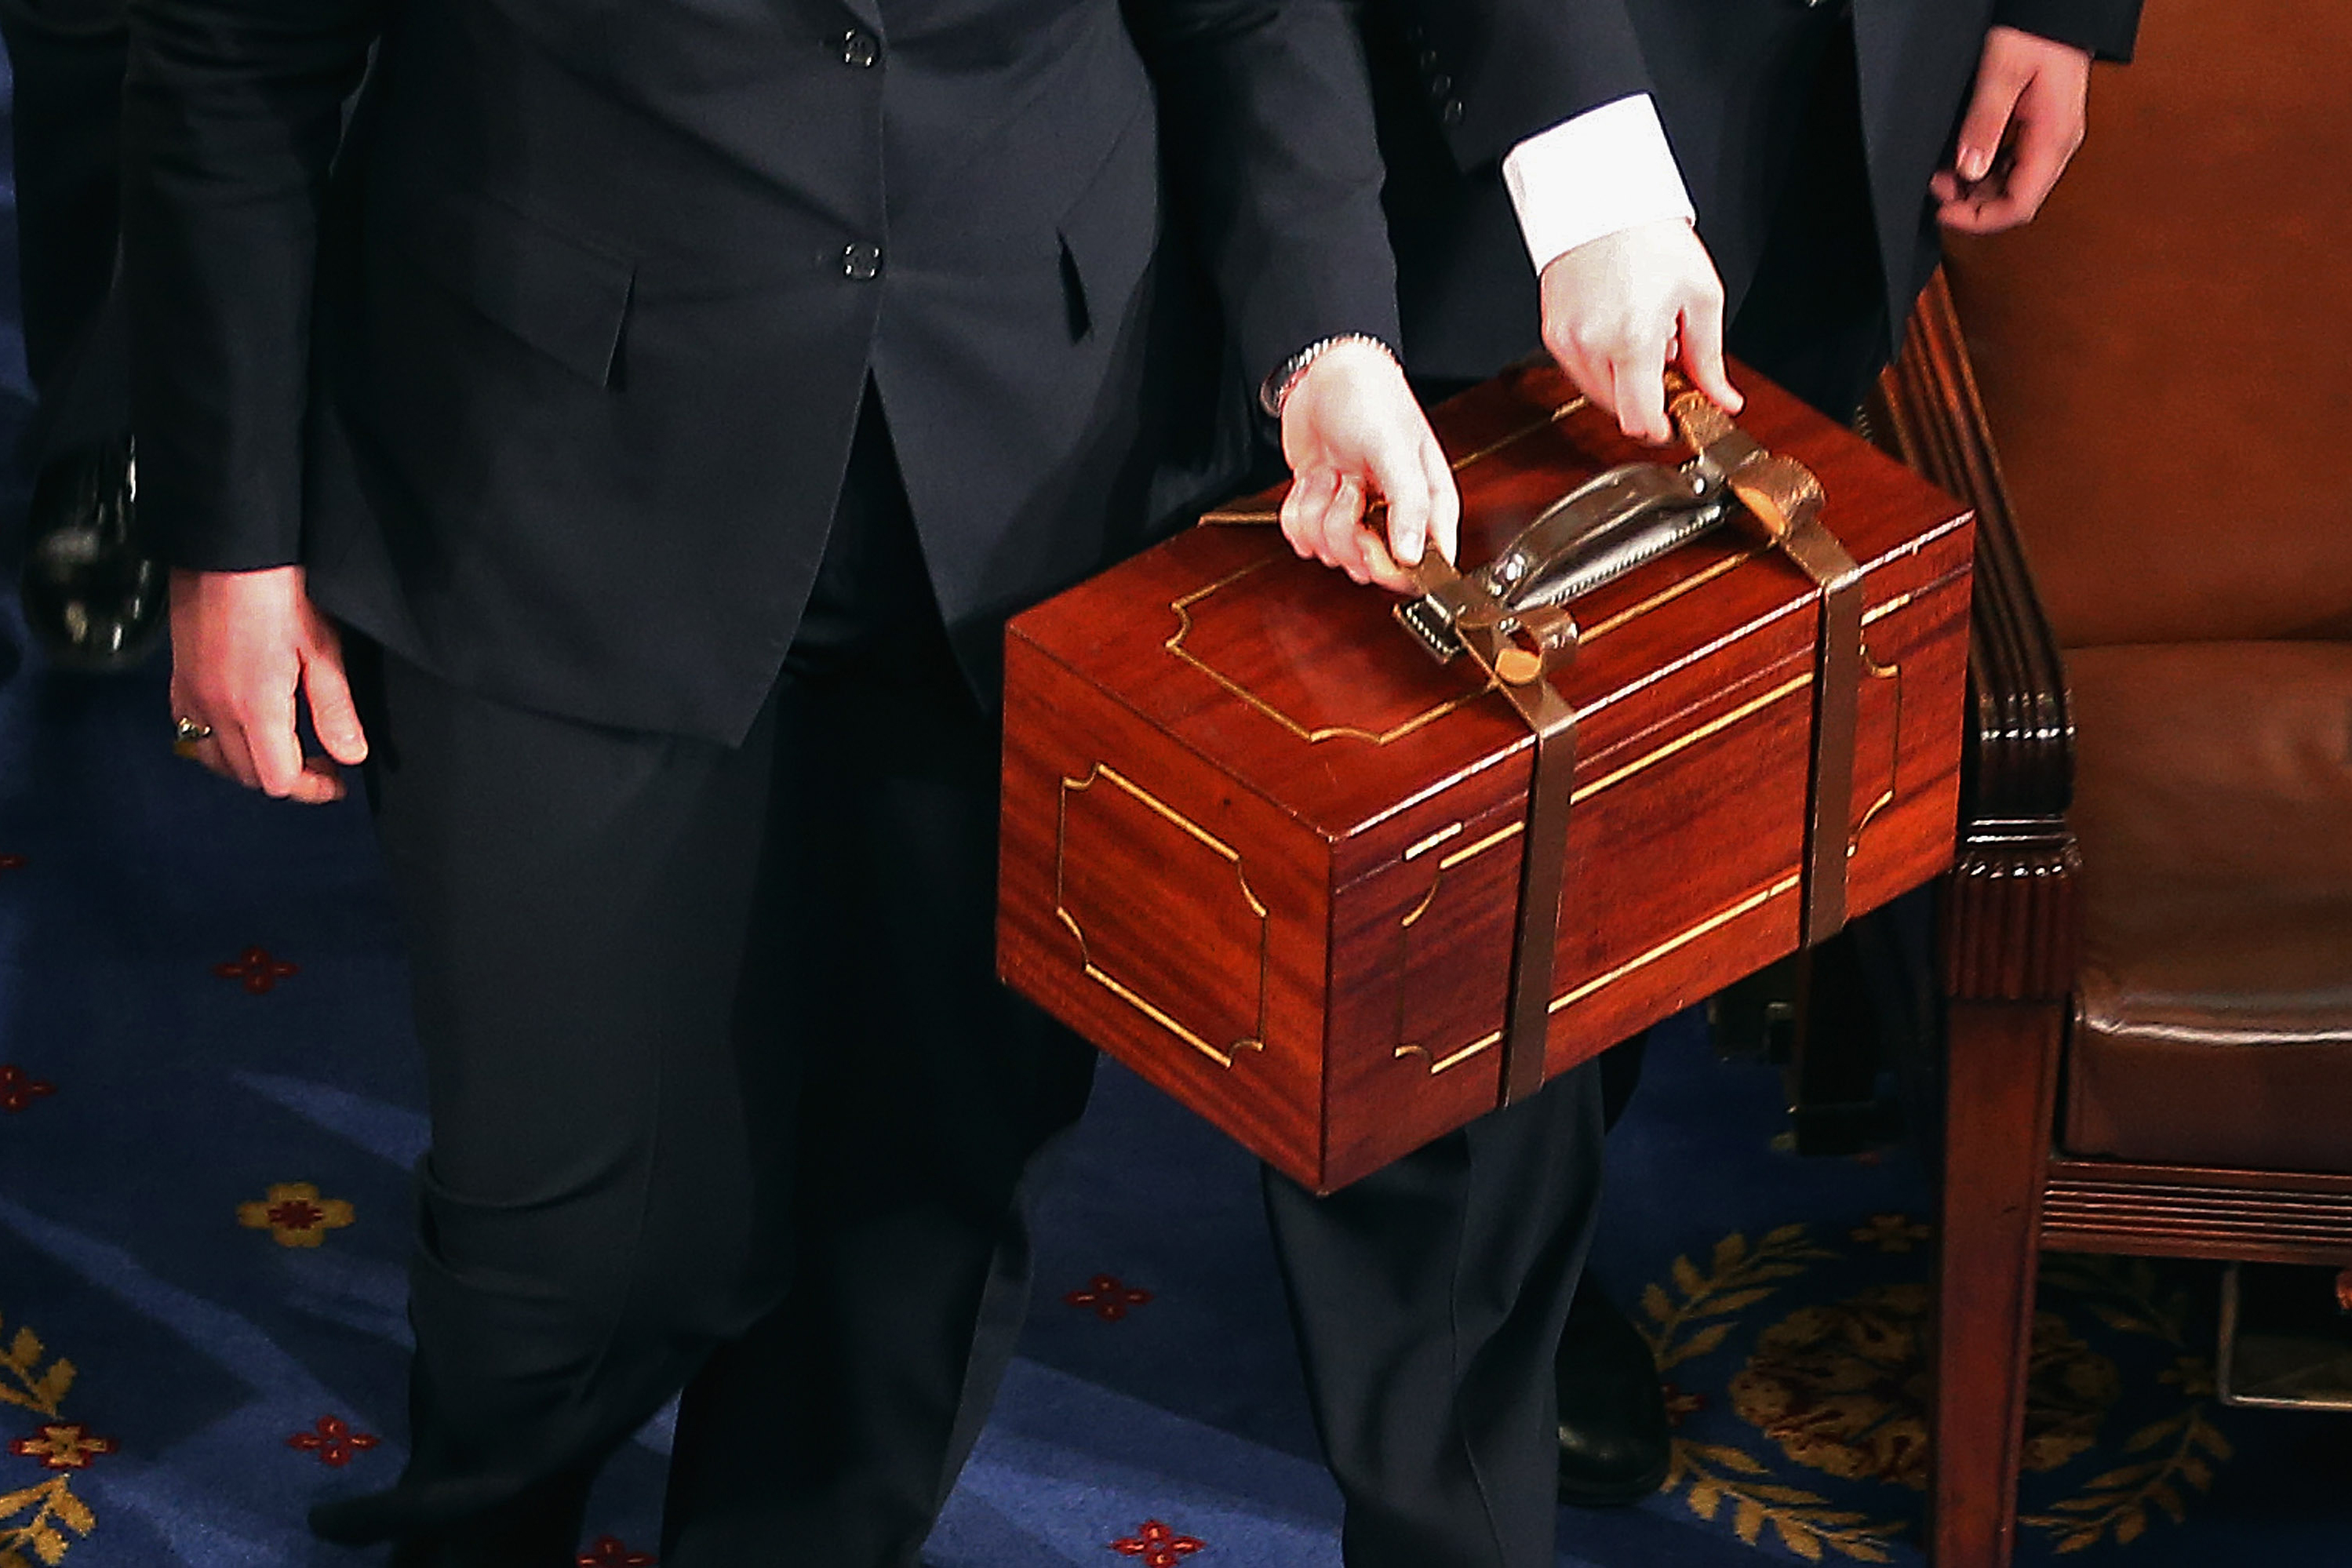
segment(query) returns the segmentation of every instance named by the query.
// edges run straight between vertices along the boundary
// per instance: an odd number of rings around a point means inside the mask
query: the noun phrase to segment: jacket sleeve
[[[1199,235],[1242,361],[1253,386],[1308,344],[1339,333],[1367,332],[1394,346],[1401,339],[1393,263],[1380,199],[1382,177],[1360,42],[1344,0],[1129,0],[1128,16],[1160,98],[1163,159],[1182,218]]]
[[[1625,0],[1365,0],[1366,5],[1388,10],[1413,58],[1429,106],[1458,166],[1466,172],[1494,163],[1518,142],[1580,114],[1622,98],[1654,89]]]
[[[2099,58],[2120,62],[2128,61],[2133,54],[2143,0],[1998,0],[1994,22],[2089,51]]]
[[[123,120],[123,268],[132,349],[132,419],[139,449],[142,527],[169,563],[195,570],[238,570],[292,563],[300,551],[303,431],[309,392],[310,321],[327,173],[341,135],[343,103],[362,78],[384,0],[133,0]]]

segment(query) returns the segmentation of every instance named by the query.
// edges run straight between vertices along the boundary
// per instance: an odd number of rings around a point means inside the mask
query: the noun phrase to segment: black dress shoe
[[[1663,1389],[1650,1349],[1640,1334],[1591,1281],[1579,1286],[1554,1365],[1559,1399],[1559,1494],[1563,1501],[1581,1506],[1611,1506],[1635,1502],[1657,1490],[1668,1471],[1671,1442]]]
[[[28,516],[21,594],[28,626],[53,664],[87,671],[123,670],[142,664],[157,643],[168,612],[168,573],[140,549],[134,535],[135,465],[128,440],[71,453],[50,463],[37,478]]]

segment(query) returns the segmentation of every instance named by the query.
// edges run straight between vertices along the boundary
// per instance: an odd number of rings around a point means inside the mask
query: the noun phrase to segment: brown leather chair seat
[[[2074,648],[2066,654],[2079,740],[2074,822],[2084,863],[2085,949],[2065,1078],[2063,1146],[2072,1154],[2176,1164],[2352,1173],[2352,643],[2228,642]]]

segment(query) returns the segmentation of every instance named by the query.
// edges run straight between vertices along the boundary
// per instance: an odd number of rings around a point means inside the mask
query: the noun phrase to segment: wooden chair
[[[2352,57],[2352,10],[2336,0],[2286,0],[2257,25],[2227,6],[2151,5],[2137,65],[2099,78],[2091,143],[2037,225],[1952,252],[1874,411],[1883,438],[1980,509],[1969,743],[1958,865],[1942,889],[1943,1076],[1941,1235],[1931,1551],[1937,1568],[2000,1568],[2011,1556],[2037,1251],[2048,1249],[2352,1265],[2352,208],[2329,173],[2352,162],[2341,66]]]

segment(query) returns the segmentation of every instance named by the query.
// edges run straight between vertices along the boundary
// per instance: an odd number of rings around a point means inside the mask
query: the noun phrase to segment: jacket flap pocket
[[[492,197],[445,190],[403,193],[387,225],[394,242],[427,274],[465,298],[488,319],[567,368],[599,385],[611,384],[635,272],[632,262],[554,229]]]

